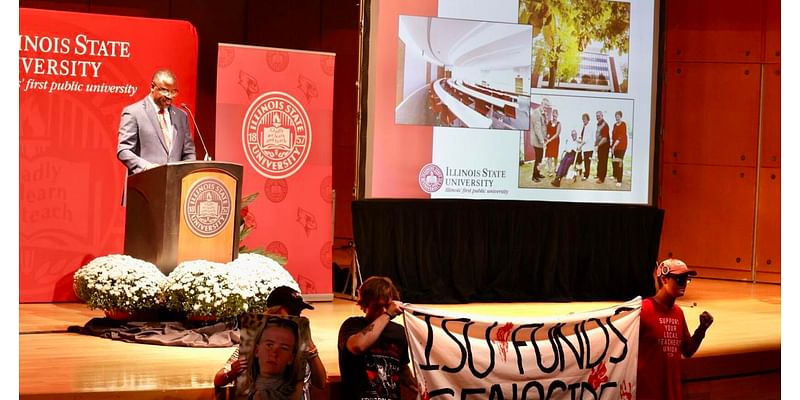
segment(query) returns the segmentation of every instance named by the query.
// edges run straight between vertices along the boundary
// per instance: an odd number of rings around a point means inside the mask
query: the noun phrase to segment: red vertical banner
[[[250,248],[260,248],[287,259],[286,268],[298,282],[304,294],[332,295],[332,181],[331,176],[332,154],[332,127],[334,54],[227,44],[220,44],[218,51],[216,136],[216,160],[239,163],[244,167],[242,196],[258,193],[258,197],[243,215],[244,223],[254,228],[243,244]]]
[[[197,36],[195,28],[188,22],[180,21],[41,10],[20,8],[19,13],[19,231],[19,302],[77,301],[72,288],[73,272],[93,258],[123,251],[125,215],[121,200],[126,169],[116,158],[118,130],[122,108],[145,97],[149,93],[151,76],[158,68],[171,68],[178,78],[181,102],[194,105],[197,73]]]

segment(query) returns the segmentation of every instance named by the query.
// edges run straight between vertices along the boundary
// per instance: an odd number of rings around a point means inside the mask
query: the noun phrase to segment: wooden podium
[[[129,176],[127,180],[127,198],[124,254],[154,263],[164,274],[168,274],[182,261],[201,259],[225,263],[238,257],[240,216],[239,212],[241,198],[243,167],[237,164],[205,161],[191,161],[163,165]]]

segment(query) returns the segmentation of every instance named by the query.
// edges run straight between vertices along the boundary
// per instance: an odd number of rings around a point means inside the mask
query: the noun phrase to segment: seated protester
[[[566,139],[564,144],[565,150],[558,168],[556,172],[556,177],[550,184],[556,187],[560,187],[561,179],[566,176],[570,167],[574,164],[577,153],[579,152],[583,143],[578,140],[576,130],[572,130],[570,137]]]
[[[267,298],[268,314],[299,316],[304,309],[315,309],[312,305],[306,303],[297,291],[287,286],[281,286],[273,290]],[[327,382],[327,375],[325,367],[318,355],[318,351],[309,332],[307,344],[301,346],[306,362],[303,390],[301,400],[310,400],[310,385],[323,390]],[[214,380],[215,387],[220,387],[230,384],[246,369],[247,359],[239,354],[239,348],[237,348],[223,367],[216,374]]]
[[[358,304],[365,313],[364,317],[351,317],[344,321],[340,328],[338,341],[339,361],[341,377],[341,399],[401,399],[401,385],[405,386],[414,393],[418,392],[417,383],[409,367],[408,343],[403,326],[390,321],[402,313],[399,292],[388,277],[373,276],[364,281],[359,290]]]

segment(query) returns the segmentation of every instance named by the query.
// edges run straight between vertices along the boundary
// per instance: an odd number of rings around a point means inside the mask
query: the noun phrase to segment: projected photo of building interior
[[[529,127],[531,52],[531,26],[525,25],[429,17],[399,16],[395,123],[400,124],[492,129],[523,130]]]

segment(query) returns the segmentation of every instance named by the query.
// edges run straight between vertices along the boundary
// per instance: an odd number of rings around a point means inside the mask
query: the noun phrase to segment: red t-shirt
[[[675,305],[668,309],[656,302],[651,298],[643,300],[640,316],[640,323],[637,380],[637,400],[682,400],[681,371],[682,349],[691,338],[682,310],[679,306]]]

